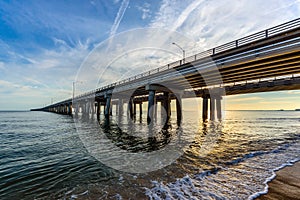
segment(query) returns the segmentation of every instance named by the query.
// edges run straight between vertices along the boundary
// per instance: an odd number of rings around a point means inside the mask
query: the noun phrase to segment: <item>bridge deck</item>
[[[290,76],[300,74],[300,18],[292,21],[251,35],[225,44],[206,51],[169,64],[132,77],[94,90],[75,97],[76,102],[89,98],[93,98],[98,101],[104,101],[106,93],[124,93],[133,92],[132,96],[145,96],[149,94],[145,86],[151,84],[158,84],[168,86],[172,88],[184,90],[186,95],[183,96],[189,97],[188,93],[194,92],[199,96],[210,87],[219,87],[224,89],[226,95],[284,90],[296,89],[300,89],[299,77],[295,77],[289,80],[287,79],[264,81],[262,79],[284,76]],[[68,99],[52,105],[47,106],[47,108],[63,104],[68,104],[72,103],[72,99]],[[247,81],[247,83],[238,84]],[[256,83],[248,83],[251,82],[256,81]]]

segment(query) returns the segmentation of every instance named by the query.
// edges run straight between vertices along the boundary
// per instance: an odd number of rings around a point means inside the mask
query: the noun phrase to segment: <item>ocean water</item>
[[[300,112],[294,111],[226,111],[225,119],[220,122],[211,122],[203,123],[196,112],[183,112],[183,121],[180,130],[185,132],[183,140],[185,142],[182,149],[174,160],[167,160],[167,156],[157,156],[158,163],[164,162],[160,167],[150,166],[152,162],[147,163],[149,170],[143,173],[136,173],[126,170],[118,169],[107,164],[103,157],[118,160],[127,167],[135,161],[124,159],[124,154],[113,154],[115,146],[125,152],[141,153],[158,152],[166,148],[178,137],[179,131],[175,118],[171,118],[171,126],[163,132],[158,124],[155,128],[156,132],[150,139],[145,136],[139,137],[137,133],[144,134],[148,128],[144,118],[135,122],[129,126],[125,116],[121,124],[114,116],[109,123],[104,120],[102,115],[100,122],[93,118],[84,123],[75,123],[73,117],[43,112],[0,112],[0,199],[253,199],[259,195],[267,192],[267,182],[274,178],[274,171],[300,160]],[[100,133],[93,129],[82,133],[78,130],[82,127],[89,130],[90,124],[99,124]],[[92,141],[102,147],[91,151]],[[147,168],[142,161],[137,161],[143,169]],[[105,133],[105,139],[100,135]]]

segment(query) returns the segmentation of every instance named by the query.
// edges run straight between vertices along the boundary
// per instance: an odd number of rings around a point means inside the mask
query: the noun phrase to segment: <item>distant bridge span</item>
[[[99,118],[101,104],[105,109],[105,115],[108,119],[111,111],[112,104],[118,104],[118,113],[123,113],[123,103],[128,103],[129,114],[132,119],[136,114],[136,105],[140,104],[140,111],[142,102],[148,101],[148,110],[147,117],[149,124],[154,114],[151,108],[158,101],[162,102],[162,107],[167,111],[166,116],[167,122],[170,117],[170,102],[172,98],[176,100],[177,119],[181,120],[181,98],[203,97],[203,120],[208,120],[208,101],[210,101],[210,119],[214,120],[217,113],[217,118],[221,118],[221,102],[222,96],[227,95],[286,90],[296,90],[300,89],[300,18],[248,36],[225,44],[203,52],[169,64],[97,89],[57,103],[36,110],[48,111],[65,114],[72,114],[73,111],[77,115],[79,111],[86,115],[95,114],[94,104],[96,107],[96,113]]]

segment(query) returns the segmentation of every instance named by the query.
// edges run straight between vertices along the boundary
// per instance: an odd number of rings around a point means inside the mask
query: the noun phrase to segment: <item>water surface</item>
[[[169,197],[176,199],[228,199],[237,198],[242,199],[253,198],[259,193],[266,192],[265,183],[274,176],[274,170],[299,160],[300,156],[300,112],[292,111],[226,111],[225,119],[221,122],[214,122],[202,123],[195,112],[184,112],[181,129],[190,134],[190,138],[184,138],[188,143],[183,150],[183,154],[167,166],[157,170],[141,174],[118,171],[105,165],[94,157],[76,129],[73,117],[42,112],[0,112],[0,161],[0,199],[106,199],[130,198],[135,199],[164,199]],[[133,152],[154,152],[164,148],[179,136],[178,128],[175,118],[171,119],[172,124],[166,131],[162,131],[160,126],[154,127],[157,131],[150,139],[143,134],[147,128],[146,120],[142,119],[141,124],[138,119],[132,126],[128,126],[126,119],[120,124],[114,116],[108,125],[104,120],[100,120],[101,129],[107,141],[124,151]],[[106,149],[107,157],[112,156],[112,149]],[[134,135],[131,131],[132,127],[139,135]],[[95,118],[93,123],[98,123]]]

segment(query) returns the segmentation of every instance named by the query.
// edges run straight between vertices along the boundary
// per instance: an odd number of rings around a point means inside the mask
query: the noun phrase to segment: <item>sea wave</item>
[[[157,200],[162,199],[248,199],[250,200],[268,192],[268,187],[267,183],[275,177],[275,171],[287,166],[291,165],[295,162],[299,161],[300,149],[300,142],[280,146],[270,151],[263,152],[261,151],[249,153],[239,159],[235,159],[222,166],[208,170],[203,171],[200,173],[192,175],[187,175],[181,178],[178,178],[175,182],[165,183],[152,180],[153,188],[145,188],[145,194],[151,199]]]

